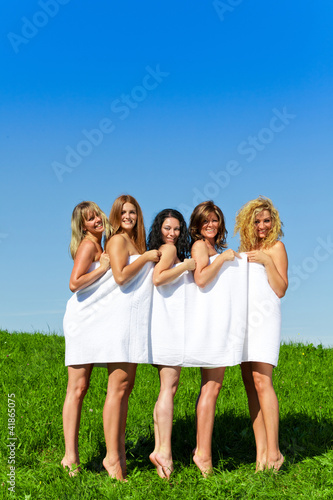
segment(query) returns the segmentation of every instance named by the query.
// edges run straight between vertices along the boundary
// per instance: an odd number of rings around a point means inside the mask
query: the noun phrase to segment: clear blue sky
[[[282,339],[333,345],[332,319],[333,235],[332,226],[333,48],[333,3],[327,0],[317,3],[304,0],[260,2],[236,0],[197,2],[98,2],[55,0],[25,1],[14,0],[3,5],[0,24],[2,44],[1,57],[1,195],[0,248],[2,255],[2,284],[0,292],[0,327],[13,331],[62,332],[62,319],[67,301],[71,295],[68,285],[72,264],[68,251],[71,211],[81,200],[93,200],[108,214],[115,198],[122,193],[131,193],[142,205],[147,229],[158,211],[167,207],[179,208],[187,218],[196,203],[212,197],[226,215],[229,247],[237,249],[238,239],[232,237],[235,213],[247,201],[261,195],[269,196],[278,208],[284,224],[285,241],[290,263],[290,287],[283,302]]]

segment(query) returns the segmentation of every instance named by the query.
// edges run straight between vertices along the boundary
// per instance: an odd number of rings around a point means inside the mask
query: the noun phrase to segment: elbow
[[[201,289],[203,289],[206,285],[207,284],[204,280],[198,279],[196,279],[195,282],[197,286]]]
[[[75,285],[71,282],[70,281],[69,287],[72,293],[74,293],[78,290],[78,286]]]
[[[154,286],[158,287],[159,286],[163,284],[163,283],[160,277],[153,277],[153,282]]]
[[[114,276],[115,281],[117,284],[117,285],[121,286],[125,284],[127,280],[122,276]]]

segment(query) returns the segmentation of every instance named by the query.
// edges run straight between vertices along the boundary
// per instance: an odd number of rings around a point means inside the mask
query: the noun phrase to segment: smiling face
[[[131,203],[127,202],[123,204],[121,214],[121,227],[125,232],[130,233],[132,232],[137,222],[137,213],[136,206]]]
[[[272,227],[272,218],[270,213],[269,210],[264,210],[262,211],[256,215],[255,220],[254,222],[258,239],[262,240],[262,239],[266,238],[268,234]]]
[[[206,239],[210,241],[215,241],[215,239],[218,233],[219,225],[219,221],[218,217],[215,212],[210,212],[207,217],[203,222],[200,230],[200,234]]]
[[[161,234],[163,242],[163,243],[176,245],[178,239],[180,234],[180,223],[178,219],[172,217],[168,217],[170,218],[165,219],[161,227]]]
[[[84,222],[82,227],[85,232],[90,234],[95,237],[100,238],[104,230],[103,221],[102,223],[102,218],[94,212],[89,210],[88,210],[86,214],[86,217],[84,217]]]

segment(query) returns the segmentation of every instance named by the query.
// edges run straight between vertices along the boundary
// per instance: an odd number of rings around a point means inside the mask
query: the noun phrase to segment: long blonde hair
[[[260,195],[257,199],[251,200],[247,203],[237,212],[234,232],[234,236],[238,231],[240,235],[240,244],[239,251],[250,251],[257,248],[259,242],[255,226],[255,220],[258,214],[265,210],[269,211],[272,219],[272,226],[264,240],[260,244],[261,248],[269,248],[278,240],[283,236],[282,225],[283,225],[280,219],[279,213],[270,199]]]
[[[74,260],[79,246],[85,236],[84,227],[84,223],[89,213],[90,212],[100,217],[102,221],[105,232],[105,240],[108,240],[111,236],[113,232],[112,228],[107,217],[104,212],[100,209],[96,203],[89,201],[84,201],[76,205],[72,213],[71,224],[72,233],[70,245],[70,252],[73,259]]]
[[[144,224],[142,211],[138,203],[135,198],[129,195],[120,195],[114,202],[111,209],[109,217],[109,221],[114,230],[114,234],[119,234],[124,232],[121,226],[121,216],[124,203],[130,203],[135,206],[137,214],[137,222],[133,230],[133,238],[135,245],[140,253],[143,254],[146,250],[146,236]]]

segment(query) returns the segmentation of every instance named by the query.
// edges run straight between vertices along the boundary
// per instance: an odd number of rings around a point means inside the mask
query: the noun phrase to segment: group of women
[[[111,477],[121,480],[126,479],[125,433],[129,396],[133,388],[137,363],[150,363],[157,367],[160,380],[160,391],[154,410],[155,448],[149,457],[160,477],[169,479],[173,469],[171,442],[174,402],[182,366],[197,366],[201,368],[201,388],[196,404],[196,444],[192,458],[204,477],[213,471],[211,449],[216,403],[222,384],[226,366],[240,365],[247,395],[256,444],[256,470],[271,468],[279,471],[284,459],[280,451],[278,437],[279,415],[278,403],[272,382],[272,371],[278,360],[280,337],[280,300],[288,287],[286,250],[280,239],[283,234],[279,215],[269,198],[260,197],[245,204],[236,215],[235,233],[240,233],[240,252],[225,248],[227,232],[222,211],[211,201],[201,203],[193,210],[188,230],[183,217],[177,210],[165,209],[155,217],[146,242],[142,211],[133,196],[123,195],[115,200],[108,219],[95,203],[83,202],[76,206],[72,215],[72,236],[70,249],[74,264],[70,280],[70,289],[74,294],[68,302],[64,319],[68,373],[68,385],[63,411],[65,454],[61,464],[74,475],[79,469],[78,437],[82,403],[87,390],[93,366],[106,365],[108,370],[108,387],[103,413],[106,453],[103,464]],[[103,234],[105,238],[104,251],[102,247]]]

